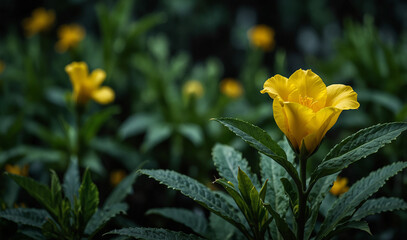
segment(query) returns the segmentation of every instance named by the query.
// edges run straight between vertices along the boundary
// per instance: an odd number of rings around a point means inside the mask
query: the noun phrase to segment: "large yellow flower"
[[[360,106],[357,100],[357,95],[350,86],[339,84],[334,84],[327,87],[319,76],[314,73],[310,70],[304,70],[300,69],[291,75],[289,79],[278,74],[264,82],[264,88],[260,93],[268,93],[270,97],[274,99],[273,106],[274,117],[278,126],[286,136],[294,149],[298,153],[301,151],[303,143],[308,155],[313,153],[319,145],[326,133],[336,122],[342,110],[356,109]]]
[[[48,30],[52,25],[54,23],[55,17],[55,12],[52,10],[47,10],[43,8],[37,8],[32,12],[32,16],[28,18],[24,19],[22,23],[27,35],[30,36],[34,35],[40,32]]]
[[[59,40],[56,44],[55,47],[58,52],[66,52],[69,48],[76,47],[80,41],[82,41],[86,34],[85,29],[81,26],[77,24],[71,24],[69,25],[63,25],[58,28],[58,34]]]
[[[90,75],[88,72],[88,65],[84,62],[73,62],[65,67],[65,71],[69,74],[70,79],[73,86],[73,97],[76,103],[81,104],[85,104],[91,99],[92,99],[101,104],[107,104],[113,101],[115,96],[114,91],[109,87],[104,86],[100,87],[101,83],[103,82],[106,77],[105,71],[101,69],[95,69]]]

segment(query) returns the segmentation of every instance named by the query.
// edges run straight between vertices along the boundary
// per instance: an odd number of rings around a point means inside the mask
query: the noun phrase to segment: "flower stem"
[[[306,192],[306,164],[307,160],[306,158],[302,158],[300,157],[299,161],[300,169],[300,173],[301,185],[302,185],[301,189],[298,189],[299,199],[299,203],[297,223],[297,239],[299,240],[303,240],[306,220],[306,215],[305,217],[306,209],[307,198],[308,194]]]

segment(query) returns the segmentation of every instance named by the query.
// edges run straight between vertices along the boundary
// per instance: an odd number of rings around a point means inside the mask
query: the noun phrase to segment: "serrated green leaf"
[[[157,116],[150,114],[142,113],[138,113],[129,117],[128,117],[120,127],[118,131],[119,136],[123,139],[134,136],[143,132],[152,124],[155,124],[159,120]]]
[[[355,208],[370,196],[383,186],[386,181],[391,177],[395,175],[400,171],[407,167],[407,162],[399,162],[386,166],[374,172],[371,172],[368,177],[363,178],[351,186],[349,191],[340,196],[335,202],[329,211],[319,231],[316,239],[321,239],[330,233],[338,224],[341,220],[350,215],[354,212]]]
[[[103,208],[107,208],[111,205],[118,203],[124,200],[127,195],[132,191],[132,186],[137,178],[138,174],[136,171],[135,171],[130,174],[118,184],[106,200]]]
[[[111,204],[106,208],[100,209],[94,214],[92,216],[87,224],[84,232],[88,235],[93,236],[99,230],[112,218],[119,214],[125,214],[128,208],[128,205],[124,203],[113,203],[115,204]]]
[[[200,214],[197,213],[187,209],[179,208],[158,208],[154,209],[151,209],[146,212],[146,214],[156,214],[165,217],[182,224],[188,227],[195,232],[201,235],[201,236],[205,236],[207,234],[208,228],[208,223],[204,215]]]
[[[314,171],[311,176],[311,183],[322,177],[338,172],[345,168],[349,165],[377,151],[386,144],[389,143],[407,129],[407,123],[394,123],[379,124],[368,128],[363,129],[352,135],[346,138],[332,149],[323,160],[321,164]]]
[[[31,228],[27,228],[21,227],[18,232],[26,236],[27,238],[35,240],[46,240],[45,236],[42,233],[40,229]]]
[[[270,204],[266,203],[264,205],[271,215],[272,215],[273,219],[276,223],[276,225],[281,235],[283,236],[284,240],[296,240],[296,238],[294,234],[285,221],[281,217],[279,214],[272,209]]]
[[[75,158],[71,159],[69,167],[64,176],[64,181],[62,185],[64,192],[65,195],[69,200],[73,209],[74,205],[74,198],[78,198],[79,194],[80,181],[78,165],[77,160],[78,159]]]
[[[54,170],[50,170],[51,174],[51,187],[52,205],[56,207],[58,207],[61,205],[62,199],[62,188],[58,177],[55,171]]]
[[[42,209],[22,208],[16,208],[14,209],[7,209],[3,211],[0,211],[0,218],[3,218],[16,223],[30,226],[38,228],[41,228],[44,223],[51,217],[46,211]]]
[[[231,223],[241,230],[242,232],[246,231],[245,235],[248,234],[244,226],[244,223],[238,214],[238,209],[234,207],[228,203],[221,197],[216,193],[211,191],[206,187],[200,183],[193,179],[186,176],[170,170],[150,170],[144,169],[138,171],[141,173],[147,175],[155,179],[161,183],[166,185],[170,188],[177,190],[189,197],[203,206],[209,210],[219,215],[223,218]]]
[[[380,197],[382,198],[368,200],[354,213],[350,221],[358,221],[368,216],[380,213],[382,212],[398,210],[406,210],[407,208],[407,203],[402,199],[396,198],[392,198]]]
[[[52,206],[52,195],[50,189],[45,185],[41,184],[30,178],[12,174],[7,173],[7,175],[13,179],[18,185],[24,189],[34,198],[50,212],[53,216],[57,216],[57,211],[56,206]]]
[[[294,166],[287,159],[287,157],[283,149],[262,129],[256,126],[241,120],[236,119],[232,118],[221,118],[217,119],[214,119],[225,126],[234,133],[262,153],[270,157],[284,168],[288,173],[294,180],[299,187],[301,184],[298,175],[298,173]]]
[[[356,229],[361,230],[366,232],[370,235],[372,235],[372,234],[369,227],[367,222],[365,221],[360,221],[356,222],[352,221],[353,222],[348,222],[338,225],[338,227],[327,236],[326,239],[329,239],[336,235],[349,229]]]
[[[247,213],[249,212],[249,208],[247,204],[243,199],[241,195],[233,185],[230,181],[229,183],[226,179],[217,179],[215,182],[219,184],[224,187],[224,188],[231,197],[232,197],[236,204],[245,216],[247,220]]]
[[[208,234],[209,234],[209,239],[219,239],[226,240],[237,239],[241,240],[246,239],[243,235],[238,235],[236,234],[240,233],[237,228],[219,216],[211,212],[210,213],[209,218],[209,222],[210,230]]]
[[[157,228],[144,228],[137,227],[133,228],[125,228],[117,230],[113,230],[105,234],[114,234],[146,240],[158,240],[156,239],[165,240],[202,240],[202,238],[201,238],[196,235],[183,233],[184,232],[177,232],[165,229]]]
[[[83,177],[82,183],[79,189],[79,197],[81,212],[81,224],[87,224],[90,219],[92,216],[96,211],[98,207],[99,201],[99,193],[97,188],[95,184],[94,184],[91,179],[90,172],[87,168],[86,170]]]
[[[260,189],[260,185],[256,175],[252,173],[250,168],[246,159],[242,158],[242,154],[231,147],[224,145],[220,144],[216,144],[212,151],[212,155],[214,164],[220,176],[232,182],[234,186],[238,186],[238,168],[242,169],[249,177],[253,184],[258,189]]]

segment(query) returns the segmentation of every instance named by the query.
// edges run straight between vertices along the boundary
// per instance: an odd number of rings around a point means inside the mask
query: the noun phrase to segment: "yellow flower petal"
[[[334,84],[327,87],[327,97],[326,106],[332,106],[338,108],[342,110],[355,109],[357,109],[360,105],[357,101],[357,94],[352,88],[352,87],[340,84]]]
[[[100,69],[94,69],[90,75],[89,79],[93,85],[91,86],[96,88],[100,86],[105,79],[106,77],[106,72],[104,70]]]
[[[107,104],[113,101],[115,97],[115,94],[113,90],[109,87],[104,86],[92,92],[92,98],[97,102],[101,104]]]
[[[289,83],[295,85],[296,91],[292,92],[288,97],[289,101],[294,102],[300,103],[309,107],[313,109],[315,112],[324,107],[326,102],[327,94],[326,86],[320,77],[314,73],[310,70],[305,70],[299,69],[291,75],[289,79]]]
[[[287,119],[287,123],[289,135],[288,137],[293,147],[297,145],[300,150],[301,143],[304,138],[309,134],[309,130],[307,128],[308,123],[312,121],[315,115],[312,109],[309,108],[298,103],[292,102],[285,102],[283,108]],[[274,115],[276,112],[274,110]],[[294,138],[293,140],[289,138]]]
[[[333,107],[327,107],[329,108],[324,108],[319,111],[315,113],[315,117],[308,123],[306,127],[311,134],[310,134],[304,138],[304,143],[306,148],[309,153],[313,153],[319,145],[326,133],[336,122],[341,112],[342,111],[338,109]]]
[[[88,74],[88,67],[86,63],[84,62],[73,62],[65,67],[65,71],[67,72],[70,77],[72,84],[73,84],[74,88],[82,82],[86,81]]]
[[[264,84],[263,88],[265,88],[260,92],[263,93],[261,94],[268,93],[271,98],[274,99],[277,97],[281,97],[280,98],[285,101],[288,101],[288,97],[294,90],[295,92],[295,86],[289,83],[288,79],[278,74],[273,77],[269,78]]]

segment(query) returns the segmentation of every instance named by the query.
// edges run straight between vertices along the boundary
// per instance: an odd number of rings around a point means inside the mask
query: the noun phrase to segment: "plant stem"
[[[297,239],[299,240],[303,240],[304,236],[305,225],[306,219],[305,212],[306,214],[306,206],[308,193],[307,195],[306,190],[306,158],[301,158],[301,156],[299,160],[300,170],[300,175],[301,185],[302,185],[301,189],[298,189],[299,199],[299,205],[297,223]]]

